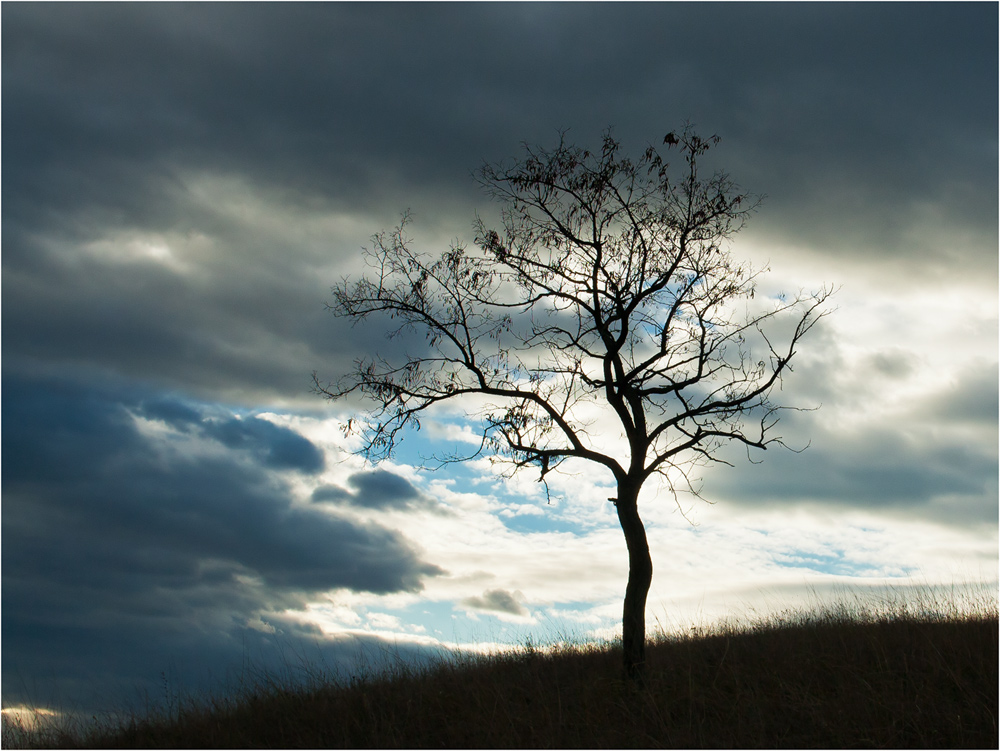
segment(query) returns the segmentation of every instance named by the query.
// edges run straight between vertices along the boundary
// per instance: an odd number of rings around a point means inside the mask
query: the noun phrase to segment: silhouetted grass
[[[338,685],[318,677],[303,688],[261,678],[229,697],[181,706],[168,713],[126,719],[74,732],[63,727],[5,736],[5,745],[60,747],[153,748],[231,747],[584,748],[997,748],[998,622],[995,602],[976,613],[940,612],[894,605],[891,613],[841,605],[815,613],[777,615],[754,623],[730,623],[684,635],[656,637],[648,650],[648,681],[642,690],[621,680],[620,650],[613,644],[578,644],[547,650],[528,645],[512,653],[459,657],[419,669],[401,665]]]

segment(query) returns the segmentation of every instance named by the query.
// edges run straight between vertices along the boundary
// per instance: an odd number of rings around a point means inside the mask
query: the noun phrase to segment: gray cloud
[[[868,509],[878,513],[901,514],[956,526],[996,524],[998,456],[997,451],[997,364],[985,358],[975,361],[952,381],[941,381],[935,389],[896,405],[892,393],[901,387],[906,393],[927,376],[918,353],[887,346],[851,365],[827,320],[820,322],[812,332],[793,371],[785,380],[777,397],[786,408],[772,434],[781,437],[792,451],[775,445],[765,452],[753,451],[748,462],[746,449],[728,444],[717,455],[738,468],[705,468],[702,491],[706,498],[745,507],[778,507],[808,504],[829,507]],[[883,415],[878,411],[885,407],[874,394],[884,394],[893,407]]]
[[[320,503],[348,504],[360,508],[389,510],[393,509],[422,508],[442,513],[444,509],[432,499],[425,496],[406,479],[382,469],[356,473],[346,478],[352,492],[336,486],[323,486],[315,490],[312,496],[312,501]]]
[[[723,469],[706,474],[702,492],[707,499],[747,507],[817,504],[824,507],[859,508],[882,513],[899,513],[959,526],[996,525],[997,465],[995,443],[983,442],[962,429],[962,417],[951,413],[948,425],[901,420],[897,425],[870,425],[843,431],[789,419],[782,434],[795,437],[788,442],[792,448],[809,447],[800,454],[777,447],[755,457],[759,464],[741,466],[739,471]],[[745,458],[731,451],[719,454],[745,465]]]
[[[1000,393],[997,388],[1000,381],[997,363],[981,363],[962,374],[959,380],[921,405],[917,412],[917,416],[923,418],[930,425],[952,424],[956,423],[980,426],[990,429],[995,433],[997,429],[997,419],[1000,412]]]
[[[512,593],[501,589],[485,591],[481,597],[475,596],[461,600],[460,604],[479,610],[491,612],[509,613],[515,615],[523,615],[528,612]]]
[[[265,466],[280,469],[295,469],[308,473],[315,473],[324,469],[324,459],[321,451],[312,443],[294,431],[276,425],[266,420],[252,416],[239,418],[229,415],[207,416],[182,400],[159,395],[140,404],[139,413],[145,417],[161,420],[171,426],[185,432],[196,430],[229,448],[248,451]]]

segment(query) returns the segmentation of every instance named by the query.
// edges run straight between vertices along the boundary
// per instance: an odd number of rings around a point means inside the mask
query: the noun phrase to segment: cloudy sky
[[[627,573],[624,541],[610,503],[611,478],[591,471],[556,477],[550,504],[533,476],[500,483],[485,460],[432,472],[419,469],[420,455],[468,436],[460,414],[443,415],[377,468],[355,456],[340,427],[361,405],[328,403],[311,392],[311,372],[333,379],[383,343],[377,324],[355,329],[324,310],[332,285],[361,268],[359,249],[410,209],[415,243],[432,254],[470,236],[475,215],[496,211],[471,177],[478,165],[518,155],[522,142],[553,146],[560,130],[587,148],[609,127],[635,153],[687,122],[723,137],[712,162],[767,201],[733,245],[734,254],[771,267],[763,288],[772,293],[837,285],[836,308],[804,343],[780,399],[819,411],[789,413],[780,434],[805,453],[775,451],[702,472],[702,501],[647,492],[642,501],[655,568],[647,619],[668,629],[809,601],[846,587],[933,585],[996,580],[998,487],[997,4],[299,4],[4,4],[2,10],[2,635],[3,703],[76,711],[107,709],[136,696],[230,680],[246,660],[265,667],[302,663],[341,666],[387,646],[406,657],[432,648],[614,633]]]

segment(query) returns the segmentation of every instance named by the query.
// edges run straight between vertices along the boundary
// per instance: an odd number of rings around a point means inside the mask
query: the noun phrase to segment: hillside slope
[[[513,654],[455,660],[421,672],[399,667],[392,675],[299,689],[277,686],[259,687],[236,697],[188,707],[168,717],[129,720],[112,727],[34,739],[41,745],[104,747],[212,747],[545,748],[549,747],[770,748],[890,747],[997,748],[998,627],[996,614],[932,619],[901,617],[862,622],[845,618],[806,617],[679,638],[659,638],[648,651],[649,679],[642,691],[621,681],[619,650],[589,645],[545,651],[528,646]]]

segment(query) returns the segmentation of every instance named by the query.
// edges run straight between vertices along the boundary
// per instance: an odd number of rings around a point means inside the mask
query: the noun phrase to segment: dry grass
[[[544,650],[528,645],[513,653],[456,658],[421,669],[397,665],[386,673],[335,683],[316,677],[309,685],[296,687],[263,677],[229,697],[185,705],[145,717],[132,716],[85,729],[52,728],[47,731],[7,728],[4,746],[38,747],[165,748],[244,747],[269,748],[432,748],[629,748],[997,748],[998,624],[995,603],[977,612],[944,612],[894,605],[891,613],[842,606],[817,613],[779,616],[748,624],[729,624],[680,636],[655,638],[648,651],[648,682],[642,690],[621,681],[620,652],[614,645],[577,645]]]

